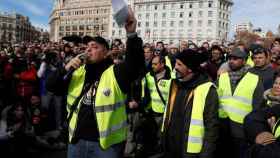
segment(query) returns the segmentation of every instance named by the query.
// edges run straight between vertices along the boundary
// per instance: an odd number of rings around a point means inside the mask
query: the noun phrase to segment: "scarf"
[[[236,71],[229,71],[229,75],[231,83],[232,91],[233,93],[237,85],[240,80],[248,71],[248,69],[251,67],[248,65],[243,66],[241,69],[240,69]]]
[[[268,101],[267,104],[268,106],[272,107],[272,106],[280,104],[280,96],[276,96],[272,94],[272,89],[269,89],[265,91],[263,95],[265,100]]]

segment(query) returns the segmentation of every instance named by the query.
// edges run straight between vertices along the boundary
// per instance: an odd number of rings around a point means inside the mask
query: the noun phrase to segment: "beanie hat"
[[[203,59],[201,53],[199,53],[196,51],[191,49],[188,49],[184,50],[176,55],[176,59],[180,60],[180,61],[190,69],[193,71],[197,71],[200,67],[200,65],[203,61],[201,60]]]

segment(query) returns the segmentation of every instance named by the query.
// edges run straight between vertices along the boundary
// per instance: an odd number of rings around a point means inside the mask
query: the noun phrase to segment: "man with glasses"
[[[243,124],[245,116],[253,110],[255,109],[259,109],[261,106],[263,96],[263,85],[261,81],[258,76],[252,73],[248,72],[249,67],[244,65],[246,64],[247,53],[239,48],[235,48],[229,55],[229,71],[221,74],[218,80],[219,109],[219,115],[222,124],[222,128],[221,135],[226,142],[220,142],[221,147],[219,153],[222,157],[243,158],[245,157],[245,153],[248,147],[246,139],[243,130]],[[232,152],[232,155],[227,154]],[[225,153],[225,155],[222,154]]]

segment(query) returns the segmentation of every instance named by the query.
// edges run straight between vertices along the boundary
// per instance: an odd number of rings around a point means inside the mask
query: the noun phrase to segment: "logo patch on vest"
[[[103,94],[108,97],[109,95],[110,97],[111,92],[112,91],[108,88],[106,88],[103,90]]]
[[[161,87],[165,87],[166,86],[166,82],[164,81],[160,81],[159,84]]]

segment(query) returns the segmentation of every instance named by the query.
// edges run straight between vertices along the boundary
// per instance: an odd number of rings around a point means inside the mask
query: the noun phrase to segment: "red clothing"
[[[26,97],[30,97],[33,93],[35,88],[36,76],[36,70],[34,66],[31,66],[31,68],[27,70],[20,73],[18,79],[17,89],[17,93],[19,96]]]

